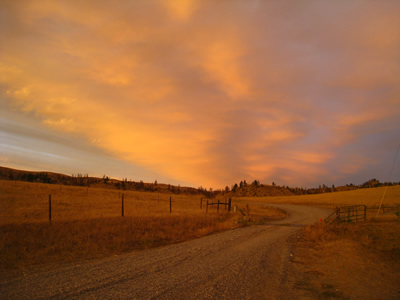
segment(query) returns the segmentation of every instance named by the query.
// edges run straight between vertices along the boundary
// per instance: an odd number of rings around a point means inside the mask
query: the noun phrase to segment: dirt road
[[[273,224],[246,227],[212,235],[190,241],[149,250],[135,252],[103,259],[70,264],[49,269],[39,269],[16,278],[1,278],[0,283],[0,297],[8,299],[36,298],[133,299],[149,299],[153,298],[170,299],[218,299],[222,298],[239,299],[296,299],[296,292],[287,286],[286,281],[292,254],[290,241],[301,226],[315,222],[327,215],[329,211],[318,208],[290,205],[276,205],[289,213],[289,218]]]

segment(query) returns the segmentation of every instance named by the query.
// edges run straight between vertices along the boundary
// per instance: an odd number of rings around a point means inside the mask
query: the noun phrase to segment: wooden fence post
[[[124,194],[122,194],[122,217],[124,217]]]
[[[228,207],[228,212],[232,211],[231,210],[231,198],[229,198]]]
[[[226,211],[227,201],[227,199],[225,199],[225,202],[224,211]]]
[[[51,193],[49,196],[49,220],[51,223]]]
[[[364,205],[364,222],[366,219],[366,213],[367,209],[366,205]]]
[[[219,213],[219,209],[220,201],[218,199],[217,209],[217,213]]]
[[[207,199],[206,208],[206,213],[208,213],[208,201]]]
[[[170,195],[170,213],[172,213],[172,198]]]
[[[200,209],[202,209],[202,199],[204,198],[201,198],[200,201]]]

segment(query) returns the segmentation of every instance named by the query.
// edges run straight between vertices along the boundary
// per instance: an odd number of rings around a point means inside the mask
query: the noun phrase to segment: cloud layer
[[[0,4],[0,98],[4,106],[2,131],[8,138],[2,149],[4,162],[10,159],[4,148],[13,144],[11,122],[30,120],[43,130],[85,146],[81,156],[69,155],[78,162],[97,152],[108,169],[121,170],[117,165],[127,162],[123,171],[113,171],[117,177],[130,171],[141,179],[138,173],[192,185],[222,187],[244,179],[292,185],[340,184],[351,181],[355,183],[388,174],[400,139],[400,36],[399,1],[354,1],[350,3],[323,1],[282,2],[268,1],[124,1],[116,5],[106,1],[86,2],[62,1],[5,1]],[[20,142],[46,154],[46,147],[42,139],[29,138],[25,135]],[[29,154],[20,155],[17,160],[22,164]],[[395,171],[395,176],[400,181],[400,171]],[[53,159],[50,163],[57,166],[58,161]]]

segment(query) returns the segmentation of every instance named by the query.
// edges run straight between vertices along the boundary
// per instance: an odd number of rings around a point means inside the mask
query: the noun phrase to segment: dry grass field
[[[122,200],[122,193],[124,196],[124,215],[137,217],[150,215],[155,216],[162,216],[170,212],[170,194],[117,190],[113,189],[93,188],[24,182],[0,181],[0,220],[1,224],[18,223],[26,223],[47,221],[49,216],[48,203],[49,196],[51,193],[52,215],[52,221],[59,221],[86,220],[96,218],[104,218],[121,216]],[[201,197],[197,195],[190,196],[184,195],[172,195],[172,215],[180,215],[184,213],[198,213]]]
[[[207,215],[205,206],[206,200],[197,195],[175,195],[160,193],[115,190],[98,188],[91,188],[23,182],[0,181],[0,266],[8,268],[23,267],[28,265],[77,259],[88,259],[187,240],[219,231],[230,229],[247,224],[239,214],[227,213],[222,205],[218,214],[216,206],[209,207]],[[262,208],[254,206],[251,210],[253,221],[260,222],[266,218],[273,219],[284,217],[284,213],[274,208]],[[49,194],[51,198],[51,222],[49,222]],[[124,197],[124,217],[122,217],[122,193]],[[170,214],[170,196],[172,200],[172,211]],[[201,210],[199,201],[204,201]]]
[[[386,206],[394,206],[400,204],[400,186],[392,186],[390,187],[385,187],[361,189],[350,191],[328,193],[316,194],[312,195],[290,196],[264,197],[250,197],[234,198],[235,202],[252,203],[250,202],[269,203],[294,204],[315,206],[331,208],[334,208],[338,206],[357,205],[365,205],[370,208],[378,207],[385,192],[384,202],[382,203]]]

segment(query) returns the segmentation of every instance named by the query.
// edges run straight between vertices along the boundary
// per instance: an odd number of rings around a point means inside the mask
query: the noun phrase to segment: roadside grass
[[[377,218],[369,218],[366,222],[350,223],[331,223],[327,224],[323,222],[307,226],[302,231],[302,237],[304,242],[309,243],[311,247],[318,248],[322,248],[328,243],[332,241],[338,241],[346,239],[356,241],[371,252],[379,253],[387,257],[400,258],[400,222],[398,216],[389,215],[385,216],[380,216]]]
[[[189,215],[185,216],[115,217],[85,220],[14,224],[1,225],[0,250],[1,248],[0,265],[6,268],[12,268],[52,262],[79,259],[88,259],[149,248],[191,239],[209,234],[213,232],[230,229],[236,226],[235,218],[226,213],[217,215]]]
[[[296,276],[293,280],[295,288],[303,292],[305,297],[318,298],[332,297],[345,298],[397,299],[400,295],[400,290],[398,284],[400,269],[400,222],[398,217],[392,214],[369,219],[358,223],[333,223],[327,224],[323,222],[305,227],[298,235],[295,245],[295,251],[293,268],[297,269]]]

